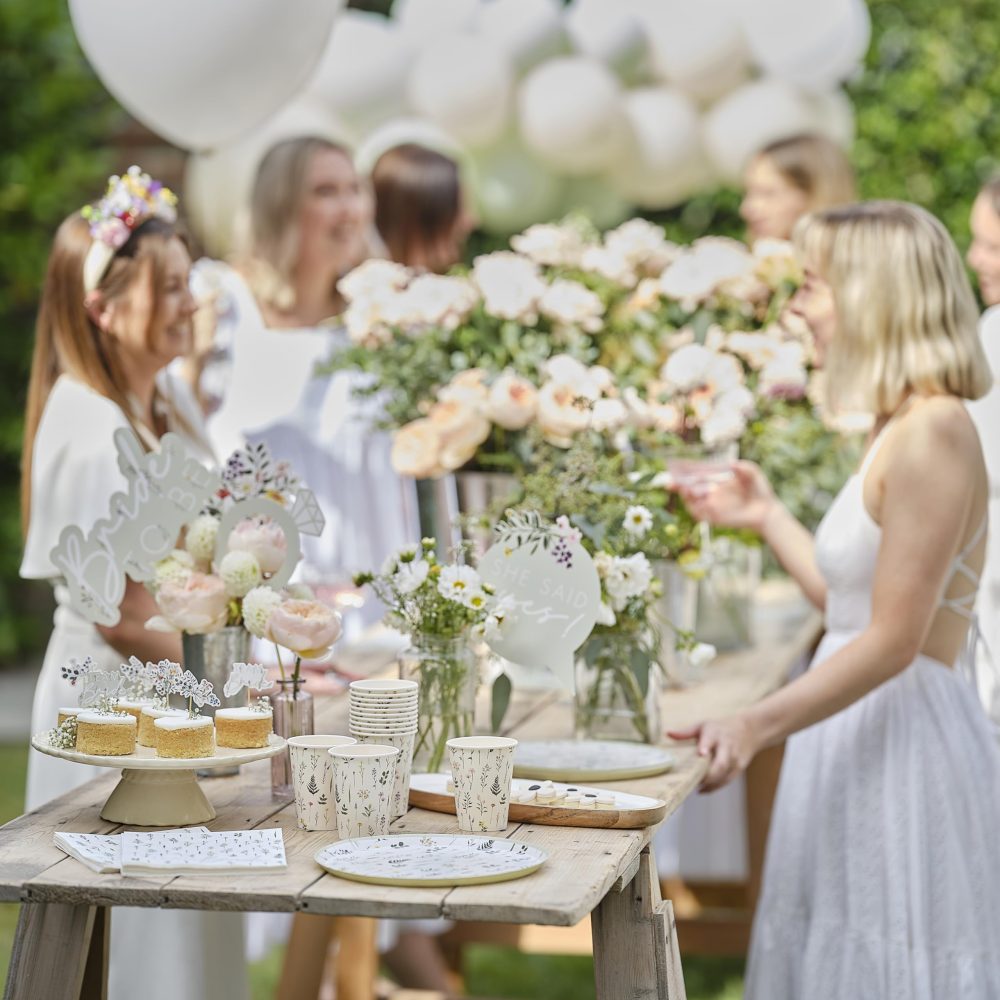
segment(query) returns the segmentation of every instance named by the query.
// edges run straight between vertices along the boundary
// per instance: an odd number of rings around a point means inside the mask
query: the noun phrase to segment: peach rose
[[[277,572],[285,561],[287,550],[287,540],[284,532],[276,522],[266,517],[251,517],[243,520],[237,524],[227,540],[228,551],[244,551],[254,556],[263,574],[269,576]]]
[[[317,659],[326,656],[343,631],[339,613],[321,602],[305,600],[290,600],[284,602],[272,611],[268,620],[268,631],[275,642],[304,658]]]
[[[155,599],[162,616],[150,620],[146,627],[156,630],[182,631],[191,634],[205,634],[217,631],[225,626],[228,618],[228,597],[222,580],[216,576],[193,571],[183,583],[166,581],[157,591]]]
[[[494,423],[507,430],[516,430],[523,429],[534,419],[538,404],[538,392],[532,383],[525,379],[512,373],[505,373],[496,380],[491,388],[487,404],[486,415]]]
[[[437,431],[428,419],[424,418],[413,421],[401,427],[394,436],[391,453],[391,462],[394,469],[398,474],[418,478],[429,478],[439,476],[444,471],[440,464],[441,439]]]
[[[472,459],[480,445],[488,438],[492,427],[488,419],[468,404],[457,400],[449,400],[436,403],[428,413],[427,420],[439,435],[440,444],[439,461],[445,470],[452,471],[462,466]]]
[[[438,392],[438,399],[443,402],[458,402],[477,409],[483,407],[486,403],[489,392],[485,379],[486,374],[483,368],[472,368],[461,372],[453,377],[450,382]]]
[[[589,428],[591,416],[589,403],[580,399],[580,394],[573,386],[553,381],[545,384],[540,390],[538,400],[538,421],[543,434],[548,442],[558,447],[568,448],[572,444],[573,436]]]

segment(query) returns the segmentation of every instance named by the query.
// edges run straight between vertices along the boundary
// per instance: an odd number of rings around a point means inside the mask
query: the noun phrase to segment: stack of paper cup
[[[392,799],[392,819],[406,814],[417,723],[418,683],[406,680],[360,680],[350,684],[349,700],[349,733],[360,743],[388,745],[399,749]]]

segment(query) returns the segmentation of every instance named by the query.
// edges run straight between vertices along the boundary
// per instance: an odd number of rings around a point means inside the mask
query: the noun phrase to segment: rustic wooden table
[[[209,828],[223,830],[277,827],[283,829],[289,868],[284,873],[248,878],[182,876],[145,878],[97,874],[61,852],[51,841],[54,830],[108,834],[123,829],[100,819],[98,814],[118,775],[99,778],[0,829],[0,901],[22,902],[5,994],[7,1000],[71,1000],[105,996],[109,907],[118,905],[240,911],[276,911],[400,918],[446,917],[450,919],[572,926],[591,913],[598,998],[672,998],[685,996],[671,903],[662,900],[649,846],[652,830],[606,830],[511,824],[504,835],[545,848],[550,858],[539,872],[511,883],[439,889],[396,888],[355,883],[325,874],[313,861],[314,852],[335,838],[329,832],[307,833],[297,829],[293,804],[272,800],[268,762],[246,765],[236,777],[203,779],[202,784],[218,815]],[[814,641],[819,627],[816,617],[792,613],[770,623],[755,649],[718,658],[700,685],[666,695],[663,713],[669,723],[684,723],[723,714],[758,700],[783,682],[791,666]],[[677,766],[666,775],[608,785],[666,800],[669,816],[697,788],[706,767],[690,747],[677,747]],[[507,728],[522,739],[569,735],[569,706],[555,696],[521,696],[512,703]],[[391,826],[397,832],[457,832],[454,817],[413,808]],[[346,699],[330,697],[317,702],[316,732],[346,732]]]

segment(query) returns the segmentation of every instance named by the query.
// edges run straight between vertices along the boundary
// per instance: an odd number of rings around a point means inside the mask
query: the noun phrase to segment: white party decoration
[[[406,83],[415,53],[412,43],[407,41],[393,21],[379,14],[348,9],[335,24],[322,57],[307,87],[307,93],[316,96],[353,128],[369,129],[388,119],[403,114],[406,109]]]
[[[510,661],[512,672],[522,676],[547,672],[564,688],[572,690],[574,686],[574,654],[590,634],[597,619],[601,602],[599,577],[591,557],[580,544],[579,535],[563,518],[554,526],[548,524],[535,512],[512,512],[497,528],[497,541],[483,556],[479,564],[480,577],[514,605],[512,616],[514,627],[487,641],[494,652]]]
[[[465,154],[461,144],[452,136],[438,125],[424,118],[409,116],[390,120],[373,130],[359,143],[355,152],[355,165],[360,174],[369,174],[382,154],[398,145],[413,143],[427,147],[455,159],[461,160]]]
[[[398,31],[411,44],[422,46],[449,32],[470,30],[474,27],[480,12],[481,0],[395,0],[392,7],[392,14]]]
[[[228,698],[233,698],[241,689],[254,690],[266,690],[273,687],[273,682],[268,675],[267,668],[260,664],[254,663],[242,663],[238,662],[233,664],[229,675],[223,687],[223,694]]]
[[[626,79],[637,79],[646,68],[648,53],[647,38],[642,24],[633,12],[617,3],[610,3],[606,0],[575,0],[566,11],[566,30],[573,48],[581,54],[593,57],[605,63]]]
[[[641,9],[640,15],[647,33],[654,73],[664,81],[676,85],[698,100],[708,102],[715,100],[740,84],[749,75],[750,63],[739,11],[742,0],[698,0],[697,4],[682,0],[662,0]],[[815,4],[803,3],[804,8],[812,10]]]
[[[520,130],[526,146],[555,171],[573,176],[590,174],[612,167],[627,150],[627,127],[624,120],[622,87],[614,75],[601,61],[585,56],[572,56],[554,59],[534,69],[522,82],[518,96],[518,110]]]
[[[840,89],[808,95],[807,99],[816,116],[816,127],[819,132],[847,150],[853,142],[855,134],[855,120],[853,104],[845,92]]]
[[[682,202],[707,186],[713,178],[702,145],[700,116],[692,100],[675,88],[649,87],[628,91],[625,100],[625,112],[632,132],[633,152],[612,175],[616,188],[634,203],[646,208],[667,208]]]
[[[495,141],[502,133],[509,114],[513,81],[512,66],[503,50],[484,36],[465,33],[450,33],[426,44],[416,57],[408,83],[408,94],[411,105],[418,114],[434,122],[469,146],[481,146]]]
[[[745,85],[716,104],[705,117],[703,134],[707,152],[720,175],[727,180],[738,182],[750,158],[764,146],[773,141],[816,130],[818,116],[817,111],[801,93],[788,83],[776,79],[766,78]]]
[[[804,3],[799,0],[743,0],[741,11],[747,42],[756,62],[765,72],[809,90],[824,90],[843,82],[857,70],[870,42],[870,18],[865,0],[826,0],[821,4]]]
[[[559,181],[549,169],[514,142],[507,141],[477,153],[470,161],[468,174],[475,194],[477,215],[482,225],[493,232],[507,234],[516,233],[533,223],[554,218],[562,214],[562,198]]]
[[[344,0],[290,0],[282,5],[268,0],[174,0],[167,6],[157,0],[134,0],[126,8],[117,0],[70,0],[70,12],[76,35],[87,58],[108,90],[133,115],[160,135],[183,148],[202,150],[233,140],[274,113],[300,90],[317,64]]]
[[[568,45],[560,0],[491,0],[482,4],[476,23],[476,30],[496,43],[508,56],[516,70],[523,72],[546,59],[567,53]]]
[[[319,99],[306,97],[298,99],[278,112],[275,116],[237,141],[223,146],[209,153],[195,153],[188,158],[185,177],[185,212],[209,253],[220,258],[227,256],[240,242],[240,238],[248,229],[249,204],[254,180],[261,160],[272,146],[284,140],[309,136],[322,138],[349,146],[354,136]]]
[[[65,578],[72,607],[89,621],[108,626],[117,624],[120,618],[119,606],[125,591],[126,575],[139,582],[152,579],[155,564],[173,549],[182,526],[193,518],[219,487],[219,476],[206,470],[190,453],[181,437],[168,433],[161,440],[160,452],[146,453],[132,429],[121,428],[113,434],[119,467],[128,481],[128,491],[114,493],[109,502],[109,516],[96,522],[86,535],[79,526],[66,527],[49,557]]]
[[[588,176],[566,178],[559,184],[562,195],[562,205],[558,217],[573,212],[579,212],[587,217],[599,230],[611,229],[633,214],[633,203],[615,188],[613,181],[606,176],[592,175]]]

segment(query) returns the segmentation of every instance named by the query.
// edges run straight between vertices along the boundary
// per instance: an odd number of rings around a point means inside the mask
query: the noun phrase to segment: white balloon
[[[808,100],[816,114],[816,127],[819,132],[847,150],[852,144],[855,136],[855,120],[853,104],[847,94],[841,90],[808,95]]]
[[[477,32],[487,36],[504,50],[517,70],[522,72],[544,60],[567,52],[569,47],[563,20],[561,4],[556,0],[491,0],[482,4],[476,26]]]
[[[417,55],[408,82],[409,103],[418,114],[434,122],[471,147],[487,145],[497,140],[504,131],[510,109],[513,78],[510,62],[500,47],[478,34],[449,34],[426,44]]]
[[[347,10],[335,25],[323,55],[307,89],[326,102],[344,120],[362,129],[370,128],[389,118],[404,114],[406,107],[405,86],[414,55],[412,47],[406,43],[392,21],[380,15],[362,11]]]
[[[303,87],[319,59],[343,0],[293,0],[279,5],[272,0],[192,0],[134,0],[125,6],[118,0],[70,0],[71,19],[82,49],[105,86],[129,112],[160,135],[183,148],[203,150],[231,141],[272,115]]]
[[[817,130],[819,119],[817,111],[800,91],[781,80],[765,78],[745,85],[713,106],[705,116],[703,134],[706,149],[712,162],[722,177],[730,181],[738,182],[747,163],[763,146],[780,139]]]
[[[615,188],[635,203],[645,208],[667,208],[684,201],[714,181],[702,144],[700,115],[692,100],[676,89],[664,87],[650,87],[633,90],[626,95],[625,107],[633,138],[633,152],[611,176]]]
[[[518,96],[518,111],[521,135],[527,147],[554,170],[573,176],[588,175],[612,167],[627,150],[627,128],[623,112],[623,93],[620,83],[606,66],[595,59],[582,55],[554,59],[534,69],[522,82]]]
[[[480,12],[480,0],[395,0],[392,9],[392,16],[402,34],[410,43],[421,46],[445,34],[473,28]]]
[[[183,197],[184,214],[209,253],[217,257],[226,256],[235,248],[238,231],[245,229],[251,191],[258,166],[265,153],[277,142],[296,137],[315,136],[346,144],[349,137],[342,124],[323,106],[314,100],[300,99],[281,111],[262,126],[235,142],[210,153],[192,154],[187,161]]]
[[[757,63],[768,73],[810,90],[825,90],[847,79],[858,69],[870,42],[870,17],[864,0],[826,0],[821,4],[804,3],[800,0],[745,0],[742,10],[745,31],[750,49]]]
[[[566,15],[566,28],[574,49],[582,54],[594,57],[607,64],[626,79],[636,79],[644,72],[647,62],[647,44],[645,31],[638,18],[628,10],[607,0],[576,0],[568,7]]]
[[[370,174],[378,158],[385,152],[399,145],[413,143],[429,148],[459,161],[465,158],[464,150],[457,140],[434,123],[416,117],[405,117],[388,121],[371,132],[358,144],[355,154],[356,169],[362,174]]]
[[[561,186],[563,201],[560,216],[574,211],[583,213],[599,229],[604,230],[613,228],[632,214],[634,203],[619,192],[615,188],[606,178],[598,176],[568,178],[561,182]]]
[[[493,233],[508,235],[520,231],[533,223],[554,219],[561,214],[561,182],[542,164],[532,157],[517,142],[506,140],[489,149],[480,151],[472,157],[467,175],[473,189],[479,221],[482,227]]]
[[[654,73],[665,82],[676,85],[699,101],[712,102],[739,85],[749,76],[749,57],[739,13],[740,0],[662,0],[658,3],[637,9],[648,35]],[[806,0],[802,3],[811,9],[814,5]]]

